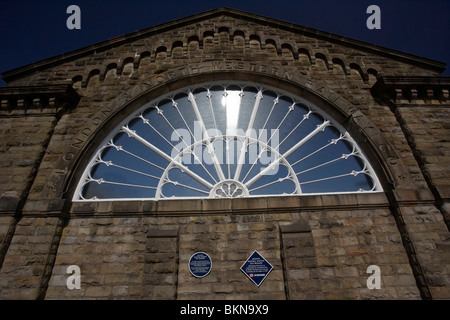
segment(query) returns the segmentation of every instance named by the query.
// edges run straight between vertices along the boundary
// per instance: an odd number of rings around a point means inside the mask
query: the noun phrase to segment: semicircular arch
[[[199,74],[162,83],[151,88],[144,85],[139,85],[122,94],[107,108],[108,112],[100,110],[99,114],[105,115],[105,120],[94,129],[88,130],[92,133],[79,149],[79,155],[71,157],[73,168],[71,176],[66,181],[64,193],[69,197],[73,196],[78,180],[82,178],[84,169],[92,159],[93,154],[98,150],[98,146],[106,137],[105,128],[115,126],[122,121],[128,115],[147,102],[190,85],[216,81],[220,78],[223,83],[232,81],[239,83],[253,83],[277,89],[282,88],[283,92],[287,92],[304,98],[312,103],[329,116],[355,139],[356,144],[362,145],[361,152],[365,153],[373,164],[373,171],[375,175],[380,175],[384,178],[380,179],[382,186],[393,186],[398,185],[400,180],[404,183],[404,173],[402,163],[388,143],[378,131],[376,136],[381,145],[379,149],[373,144],[373,140],[367,136],[367,130],[376,131],[370,120],[343,98],[322,85],[313,82],[305,78],[287,80],[250,72],[241,72],[232,74],[228,72],[217,72],[213,74]],[[394,164],[396,168],[387,166],[386,163]],[[363,123],[365,127],[358,126]]]

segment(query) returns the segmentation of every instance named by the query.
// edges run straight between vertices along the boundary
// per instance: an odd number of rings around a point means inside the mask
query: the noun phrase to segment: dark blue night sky
[[[230,0],[226,1],[200,0],[193,1],[107,0],[9,1],[0,0],[0,73],[132,32],[161,24],[208,10],[221,7],[228,7],[281,20],[412,54],[450,64],[450,0],[444,0],[334,0],[294,0]],[[369,30],[366,26],[366,22],[370,15],[366,13],[367,7],[373,4],[381,8],[381,30]],[[66,26],[66,22],[70,15],[65,12],[70,5],[78,5],[81,10],[81,30],[69,30]],[[450,76],[449,64],[443,75]],[[0,86],[5,86],[4,82],[0,79]]]

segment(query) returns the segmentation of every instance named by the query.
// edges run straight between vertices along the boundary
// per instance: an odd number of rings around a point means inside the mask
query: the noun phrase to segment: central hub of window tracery
[[[239,181],[231,180],[226,180],[218,183],[212,188],[209,196],[213,198],[232,198],[243,197],[248,196],[248,191],[244,184],[240,183]]]

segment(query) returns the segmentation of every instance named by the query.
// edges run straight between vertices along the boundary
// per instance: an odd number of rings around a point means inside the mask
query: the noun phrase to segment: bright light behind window
[[[226,108],[226,112],[227,134],[232,135],[236,134],[237,125],[238,121],[241,102],[241,91],[226,91],[222,100],[222,105]]]

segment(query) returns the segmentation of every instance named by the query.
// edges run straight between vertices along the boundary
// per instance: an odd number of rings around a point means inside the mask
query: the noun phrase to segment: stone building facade
[[[209,11],[123,36],[3,73],[8,86],[0,88],[0,245],[0,299],[450,299],[450,79],[440,76],[446,65],[442,63],[273,19],[226,8]],[[185,87],[215,81],[253,83],[289,92],[310,101],[338,122],[362,149],[379,180],[381,191],[244,197],[160,199],[76,200],[77,186],[98,147],[120,122],[147,102]],[[255,249],[274,267],[258,287],[239,269]],[[196,252],[206,252],[212,259],[212,268],[208,275],[201,278],[193,276],[188,267],[190,257]],[[67,268],[74,265],[80,268],[80,288],[68,288],[73,275]],[[369,288],[375,274],[368,271],[369,266],[379,266],[380,288]]]

